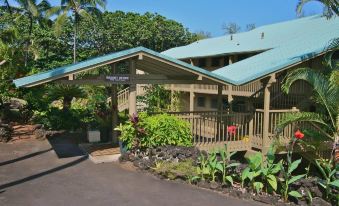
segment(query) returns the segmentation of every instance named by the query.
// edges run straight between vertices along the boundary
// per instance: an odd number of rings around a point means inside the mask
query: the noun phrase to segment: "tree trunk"
[[[74,29],[73,44],[73,63],[76,63],[76,52],[77,36],[77,30],[78,18],[76,13],[74,11]]]
[[[30,15],[29,17],[30,20],[29,25],[29,35],[27,40],[26,41],[26,47],[25,58],[24,63],[25,67],[27,67],[28,59],[29,51],[29,47],[32,33],[33,27],[32,29],[33,25],[33,19]]]
[[[64,97],[63,100],[63,111],[66,111],[70,109],[72,100],[74,98],[70,97]]]

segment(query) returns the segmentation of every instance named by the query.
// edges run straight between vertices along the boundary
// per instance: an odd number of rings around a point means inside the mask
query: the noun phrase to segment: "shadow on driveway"
[[[84,161],[89,157],[86,156],[84,156],[80,158],[68,163],[54,168],[40,173],[23,178],[18,180],[14,181],[1,185],[0,186],[0,190],[6,189],[6,188],[10,187],[36,179],[41,177],[67,168],[78,164]]]
[[[52,148],[49,149],[48,149],[41,151],[35,152],[21,157],[6,161],[2,162],[0,162],[0,166],[2,166],[14,163],[20,161],[31,158],[35,156],[37,156],[48,152],[52,150]]]

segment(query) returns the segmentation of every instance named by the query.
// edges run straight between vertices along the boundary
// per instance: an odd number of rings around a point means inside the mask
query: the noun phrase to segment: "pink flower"
[[[236,133],[236,129],[238,128],[234,125],[229,126],[227,128],[227,132],[232,135],[235,135]]]
[[[294,136],[298,139],[303,139],[304,138],[304,134],[298,129],[294,134]]]

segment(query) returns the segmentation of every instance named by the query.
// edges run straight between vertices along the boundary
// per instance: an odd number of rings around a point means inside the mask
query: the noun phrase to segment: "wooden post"
[[[194,91],[194,84],[191,84],[190,87],[190,103],[189,108],[190,112],[193,112],[194,110],[194,100],[195,96]]]
[[[218,85],[217,87],[218,91],[217,103],[218,111],[219,116],[217,122],[218,122],[217,126],[218,136],[218,140],[220,141],[222,137],[221,132],[222,131],[221,126],[223,110],[222,93],[223,86],[222,85]]]
[[[118,142],[117,131],[113,130],[118,126],[118,96],[117,85],[115,84],[112,85],[111,96],[111,101],[112,119],[112,130],[113,128],[112,135],[112,141],[114,144]],[[113,76],[115,73],[116,75],[116,64],[112,64],[111,67]]]
[[[233,86],[232,85],[228,85],[228,94],[227,99],[228,97],[229,110],[231,113],[232,109],[232,103],[233,99],[232,92],[233,88],[232,90]]]
[[[270,146],[271,142],[269,138],[269,130],[270,112],[270,92],[269,88],[272,86],[270,85],[276,81],[275,76],[276,75],[272,75],[268,81],[268,82],[265,87],[264,92],[264,106],[263,123],[263,127],[262,152],[264,155],[267,153]]]
[[[129,115],[132,115],[137,113],[136,104],[136,95],[137,97],[136,90],[136,84],[130,84],[129,101]],[[130,75],[135,75],[136,73],[135,61],[134,60],[130,60],[129,63],[130,71]]]
[[[194,84],[191,84],[190,87],[190,106],[189,104],[190,109],[189,107],[190,112],[193,112],[194,111],[194,96],[195,98],[194,89]],[[190,59],[190,61],[191,65],[195,66],[194,65],[194,63],[192,59]],[[193,117],[193,113],[191,114]]]

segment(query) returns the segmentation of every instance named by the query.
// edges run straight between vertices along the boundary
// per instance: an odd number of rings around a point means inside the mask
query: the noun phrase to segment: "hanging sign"
[[[106,80],[113,82],[128,82],[130,81],[130,77],[128,76],[106,76]]]

